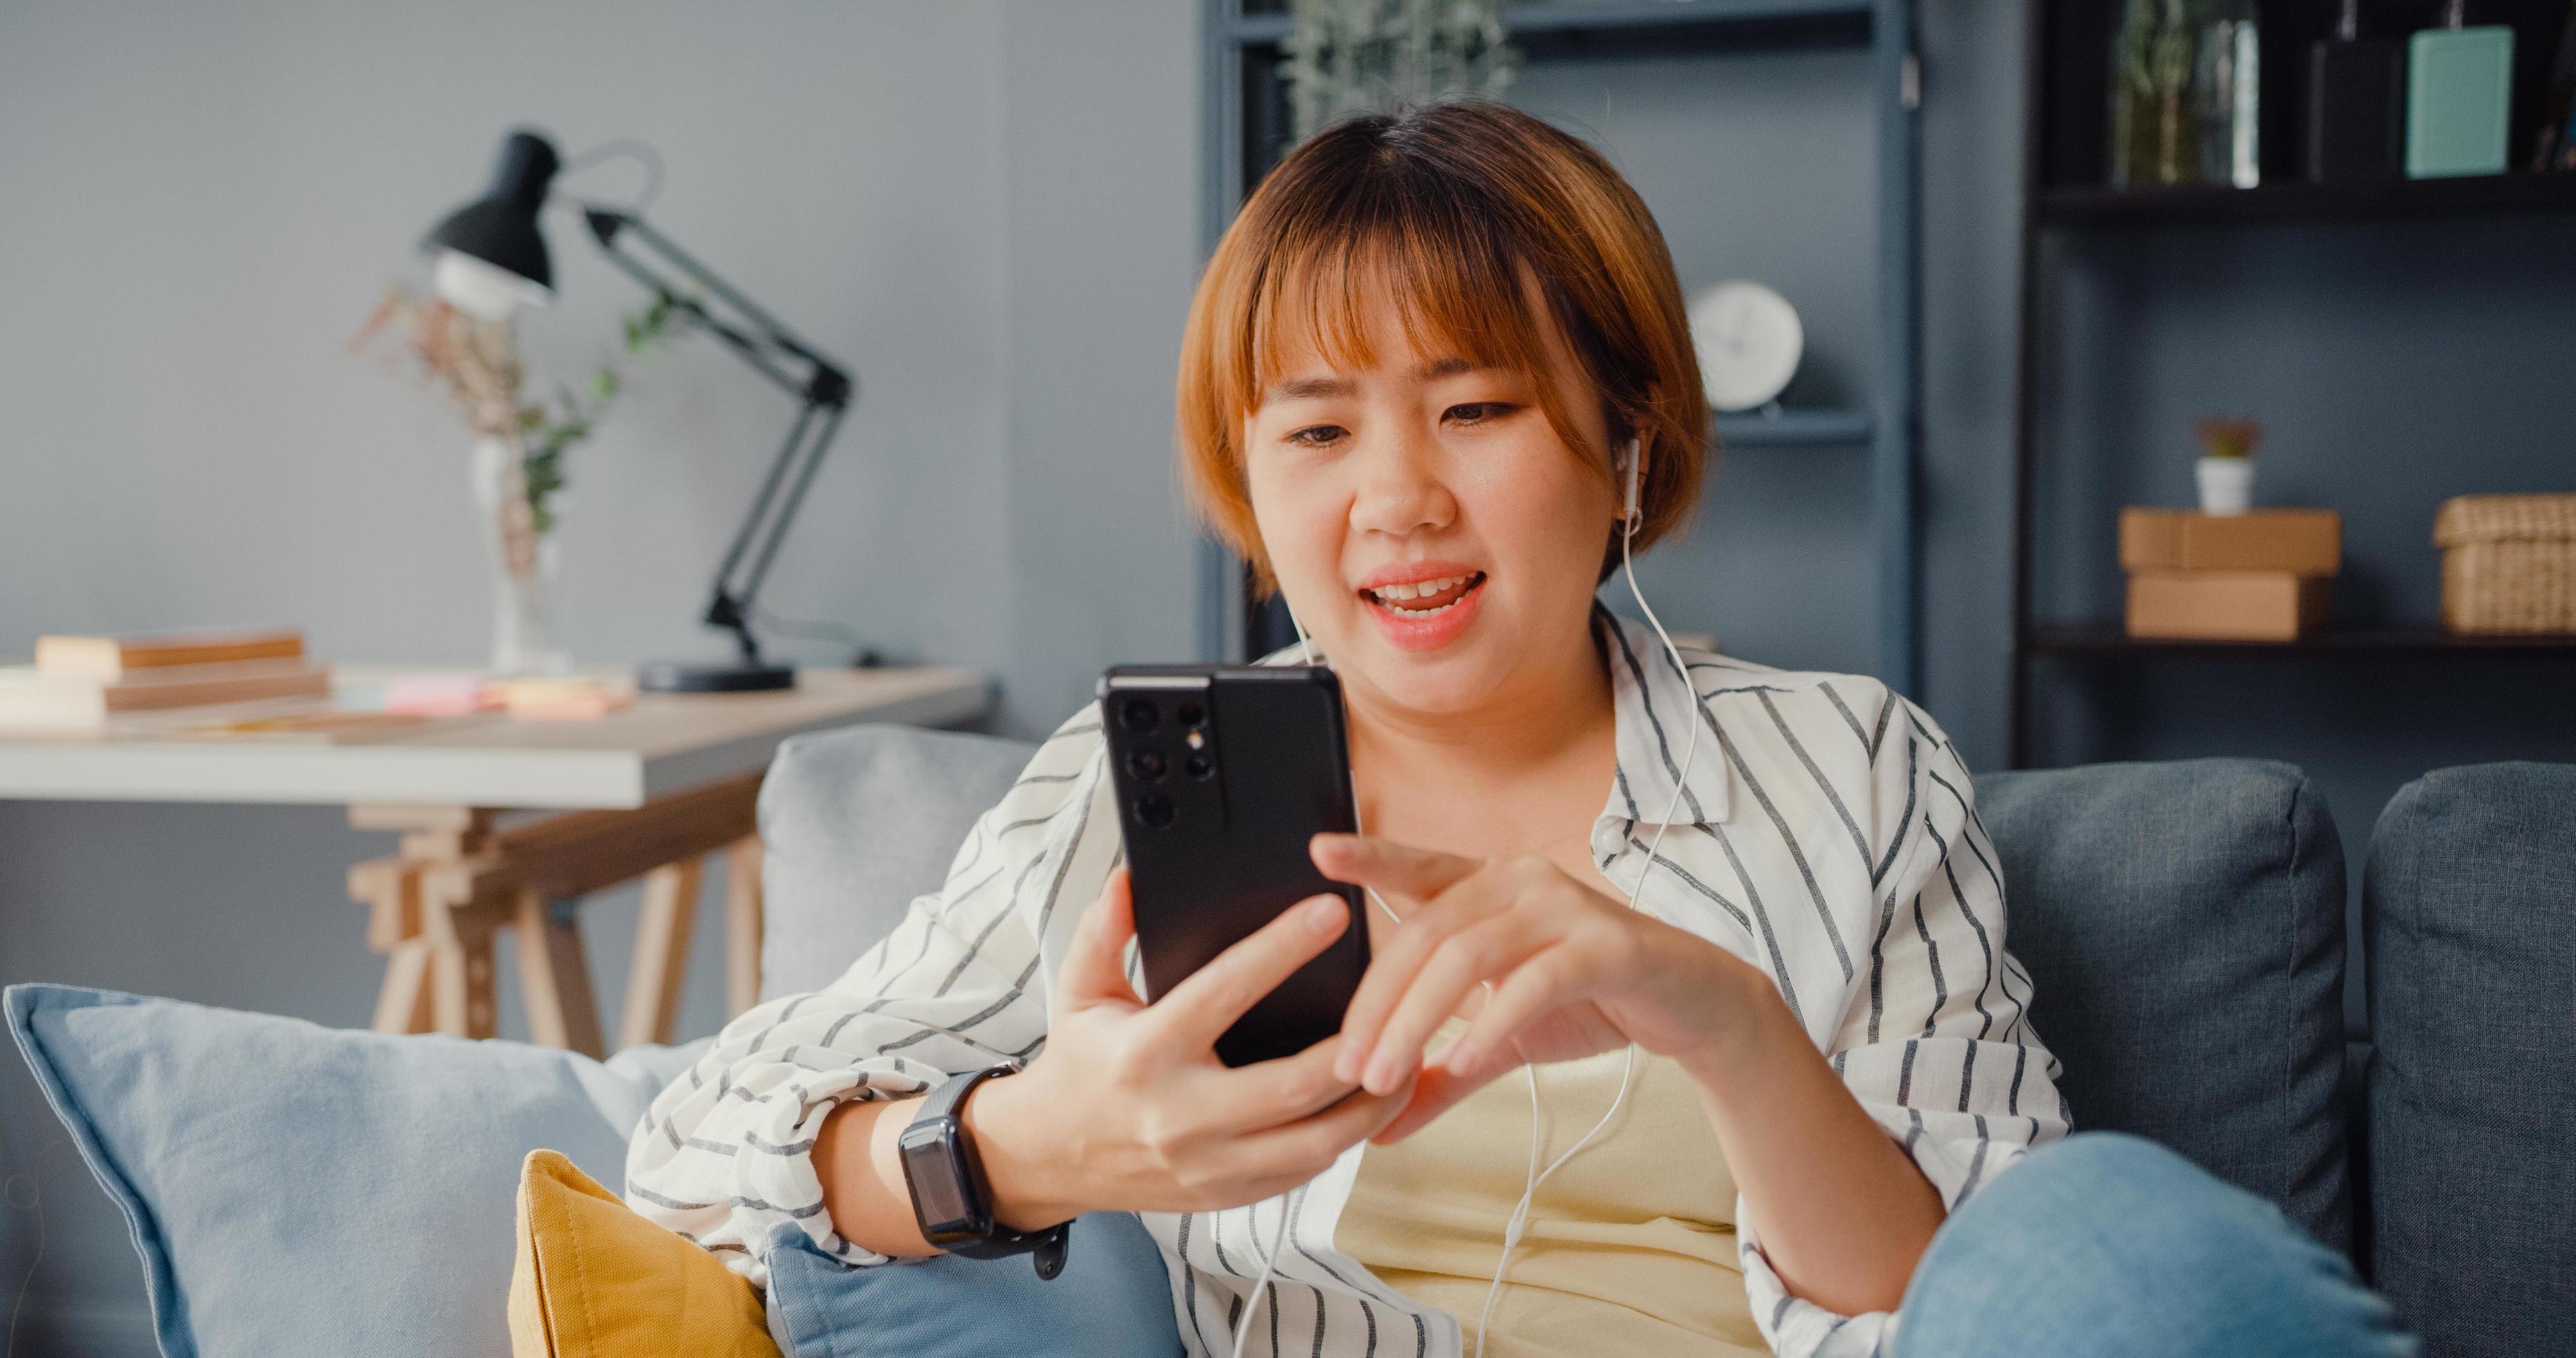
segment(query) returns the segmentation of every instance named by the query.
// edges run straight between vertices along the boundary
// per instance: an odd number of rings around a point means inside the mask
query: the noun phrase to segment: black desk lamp
[[[751,627],[756,594],[855,392],[851,376],[654,229],[635,210],[580,203],[585,224],[607,258],[692,324],[717,338],[763,376],[799,400],[799,411],[717,573],[703,622],[733,633],[740,657],[731,665],[653,664],[639,670],[639,686],[654,691],[748,691],[793,688],[794,669],[765,661]],[[442,298],[471,315],[498,320],[520,305],[541,304],[553,295],[550,256],[537,219],[561,162],[549,141],[523,129],[505,138],[490,191],[443,220],[423,242],[435,256],[435,284]],[[703,301],[681,292],[626,246],[638,242],[735,315],[720,319]]]

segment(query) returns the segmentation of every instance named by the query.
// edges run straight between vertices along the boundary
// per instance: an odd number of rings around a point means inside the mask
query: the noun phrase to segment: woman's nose
[[[1400,536],[1446,527],[1455,517],[1456,503],[1439,475],[1436,446],[1429,438],[1391,435],[1363,452],[1361,480],[1350,511],[1354,530]]]

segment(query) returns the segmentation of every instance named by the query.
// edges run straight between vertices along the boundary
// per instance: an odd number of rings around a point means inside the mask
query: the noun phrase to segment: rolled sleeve
[[[1043,1044],[1048,1021],[1049,933],[1070,924],[1095,892],[1116,849],[1114,823],[1103,840],[1091,813],[1102,783],[1096,720],[1079,715],[1041,749],[1005,799],[977,821],[940,891],[916,900],[898,927],[824,990],[763,1003],[728,1024],[710,1050],[655,1100],[629,1146],[626,1196],[631,1207],[708,1249],[757,1285],[766,1285],[766,1247],[780,1225],[794,1222],[819,1250],[856,1267],[888,1261],[842,1237],[830,1219],[810,1154],[825,1119],[844,1102],[912,1098],[950,1074],[1032,1054]]]
[[[1902,741],[1887,740],[1873,769],[1875,811],[1894,834],[1896,871],[1882,879],[1868,926],[1869,956],[1853,977],[1827,1057],[1865,1111],[1908,1153],[1950,1211],[2032,1149],[2068,1134],[2068,1110],[2053,1081],[2061,1068],[2028,1024],[2031,978],[2007,952],[2004,891],[1992,846],[1975,814],[1973,784],[1941,728],[1908,703]],[[1842,1316],[1791,1294],[1771,1267],[1749,1225],[1738,1236],[1748,1296],[1765,1337],[1784,1358],[1831,1358],[1870,1353],[1895,1331],[1892,1313]]]

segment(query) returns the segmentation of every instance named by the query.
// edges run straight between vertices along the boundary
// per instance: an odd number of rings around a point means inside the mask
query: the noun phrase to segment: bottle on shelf
[[[2312,183],[2396,178],[2404,168],[2407,52],[2403,41],[2360,37],[2358,0],[2343,0],[2336,37],[2310,45],[2303,170]]]
[[[2208,0],[2126,0],[2123,23],[2114,41],[2110,86],[2112,137],[2109,160],[2110,186],[2121,189],[2194,182],[2201,178],[2200,134],[2193,84],[2198,15]]]
[[[2260,184],[2259,107],[2260,103],[2259,32],[2255,0],[2214,0],[2195,29],[2196,48],[2192,84],[2199,136],[2200,179],[2250,189]]]
[[[2410,179],[2502,173],[2506,163],[2514,32],[2507,25],[2465,26],[2465,0],[2448,0],[2445,27],[2416,32],[2409,41],[2406,171]]]
[[[2532,167],[2535,172],[2576,171],[2576,5],[2571,5],[2554,59],[2541,129],[2537,138]]]

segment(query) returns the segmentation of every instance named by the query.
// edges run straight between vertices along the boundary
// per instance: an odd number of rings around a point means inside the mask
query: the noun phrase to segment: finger
[[[1498,984],[1475,1019],[1444,1054],[1442,1066],[1462,1078],[1491,1077],[1519,1062],[1511,1046],[1514,1038],[1540,1018],[1570,1003],[1588,998],[1587,971],[1569,948],[1548,949],[1515,969]]]
[[[1333,1106],[1356,1089],[1356,1083],[1336,1078],[1332,1068],[1339,1040],[1330,1036],[1293,1055],[1266,1060],[1237,1068],[1216,1068],[1193,1093],[1207,1108],[1226,1110],[1228,1131],[1238,1135],[1260,1132],[1295,1123]]]
[[[1344,1151],[1377,1133],[1401,1113],[1413,1090],[1408,1085],[1383,1096],[1355,1092],[1314,1115],[1286,1125],[1236,1139],[1229,1150],[1229,1170],[1240,1177],[1285,1179],[1290,1187],[1305,1182],[1333,1162]]]
[[[1128,872],[1123,866],[1110,872],[1099,895],[1079,920],[1058,975],[1057,992],[1069,1009],[1105,1002],[1118,1002],[1133,1006],[1143,1004],[1126,978],[1123,953],[1134,934],[1132,899]]]
[[[1442,1024],[1481,982],[1501,978],[1555,939],[1557,933],[1525,912],[1506,912],[1489,917],[1452,934],[1436,948],[1415,975],[1377,1037],[1361,1083],[1374,1094],[1388,1092],[1419,1066],[1426,1046]]]
[[[1342,1027],[1343,1047],[1334,1067],[1337,1075],[1357,1085],[1379,1043],[1381,1029],[1434,949],[1453,933],[1505,904],[1500,892],[1469,878],[1437,901],[1414,912],[1373,954],[1370,964],[1346,1011]]]
[[[1236,942],[1164,995],[1151,1009],[1166,1038],[1188,1051],[1205,1051],[1249,1009],[1330,944],[1350,925],[1350,905],[1338,895],[1321,895],[1297,903],[1252,934]]]
[[[1506,1071],[1509,1067],[1470,1077],[1442,1066],[1432,1066],[1423,1070],[1413,1084],[1410,1096],[1397,1116],[1370,1137],[1372,1144],[1389,1145],[1407,1138],[1467,1097]]]
[[[1418,900],[1427,900],[1442,893],[1483,866],[1483,860],[1402,845],[1387,839],[1359,835],[1319,834],[1310,839],[1310,857],[1327,878],[1379,889]]]

